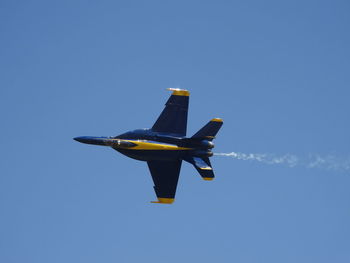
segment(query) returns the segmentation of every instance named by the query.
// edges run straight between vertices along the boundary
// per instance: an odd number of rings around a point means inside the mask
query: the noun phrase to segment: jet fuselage
[[[139,130],[130,131],[114,137],[99,137],[85,136],[73,138],[77,141],[89,144],[105,146],[109,146],[121,153],[131,158],[143,161],[166,160],[172,160],[176,159],[183,160],[192,157],[209,157],[213,155],[211,149],[215,146],[211,141],[205,140],[201,140],[189,138],[172,136],[172,135],[155,132],[150,129],[137,129]]]
[[[141,129],[127,132],[114,137],[94,137],[86,136],[73,138],[77,141],[84,143],[96,145],[108,146],[129,157],[137,160],[146,161],[154,183],[154,190],[158,199],[155,203],[170,204],[174,202],[175,195],[182,162],[183,160],[193,165],[204,181],[209,181],[213,180],[215,176],[211,163],[209,159],[213,154],[211,150],[214,147],[213,140],[223,124],[222,118],[213,118],[190,138],[186,138],[187,128],[187,122],[189,99],[190,91],[178,89],[169,89],[172,93],[165,105],[165,107],[153,125],[150,129]]]

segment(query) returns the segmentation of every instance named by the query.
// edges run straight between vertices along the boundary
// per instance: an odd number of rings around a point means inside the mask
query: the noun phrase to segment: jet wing
[[[154,189],[158,199],[159,200],[152,203],[161,203],[170,204],[174,202],[175,195],[179,176],[180,171],[182,162],[182,160],[175,160],[173,161],[149,161],[147,162],[149,169],[151,173],[154,184]]]
[[[189,99],[189,93],[187,90],[173,89],[167,89],[173,91],[172,95],[170,97],[166,103],[164,109],[151,129],[156,132],[168,133],[173,134],[179,136],[186,136],[187,122],[188,111]]]

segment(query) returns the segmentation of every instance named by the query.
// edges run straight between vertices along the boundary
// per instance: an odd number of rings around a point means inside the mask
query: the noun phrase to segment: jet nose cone
[[[100,145],[104,146],[108,144],[106,144],[108,138],[107,137],[103,137],[85,136],[82,136],[73,138],[75,140],[81,143],[97,145]]]
[[[73,138],[75,140],[82,143],[86,142],[86,137],[85,136],[82,136]]]

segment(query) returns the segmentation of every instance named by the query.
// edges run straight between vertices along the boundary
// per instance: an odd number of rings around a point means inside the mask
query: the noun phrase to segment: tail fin
[[[210,121],[202,128],[195,134],[191,137],[194,138],[205,139],[210,140],[210,141],[214,139],[217,133],[223,124],[223,120],[219,118],[215,118]]]

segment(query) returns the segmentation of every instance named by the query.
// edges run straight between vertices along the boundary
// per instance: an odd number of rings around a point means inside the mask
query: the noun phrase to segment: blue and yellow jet
[[[181,165],[183,160],[192,164],[200,174],[204,180],[214,180],[214,173],[209,159],[213,154],[211,150],[214,146],[212,141],[223,124],[223,120],[219,118],[214,118],[190,138],[186,138],[187,121],[189,100],[189,91],[178,89],[168,89],[173,92],[166,104],[164,109],[151,129],[141,129],[130,131],[114,137],[94,137],[86,136],[73,138],[75,140],[84,143],[97,145],[108,146],[129,157],[137,160],[146,161],[152,176],[154,184],[154,189],[158,199],[155,203],[172,204],[174,201]]]

